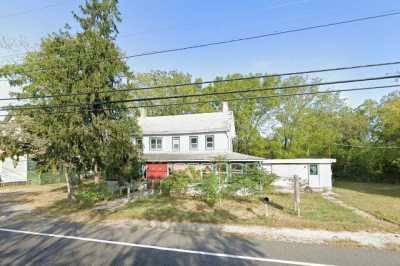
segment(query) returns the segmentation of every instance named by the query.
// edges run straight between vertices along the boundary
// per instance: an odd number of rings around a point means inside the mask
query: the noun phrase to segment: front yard
[[[335,183],[334,191],[342,201],[346,203],[369,213],[381,219],[400,225],[400,185],[390,184],[365,183],[347,182],[341,181]]]
[[[269,216],[265,218],[265,211],[263,203],[257,198],[225,198],[212,207],[198,199],[190,197],[174,197],[150,196],[124,205],[116,209],[97,209],[93,206],[83,204],[71,203],[65,200],[66,196],[65,187],[61,185],[51,185],[49,186],[31,186],[29,192],[10,194],[6,197],[0,196],[0,202],[11,202],[15,204],[20,204],[49,215],[82,222],[113,222],[122,220],[139,219],[177,222],[262,225],[270,227],[284,227],[299,228],[322,229],[334,231],[358,231],[362,230],[396,232],[400,231],[398,226],[389,226],[373,222],[327,200],[317,193],[301,193],[301,217],[297,217],[293,210],[293,195],[284,193],[272,192],[267,195],[273,200],[269,206]],[[399,212],[395,212],[399,198],[367,193],[371,200],[382,197],[380,208],[374,208],[374,204],[362,205],[370,211],[388,209],[383,213],[392,219],[399,219]],[[361,193],[352,191],[348,188],[338,188],[334,190],[341,196],[352,199],[352,193]],[[353,201],[357,203],[362,202],[361,199]],[[389,212],[390,207],[393,211]]]

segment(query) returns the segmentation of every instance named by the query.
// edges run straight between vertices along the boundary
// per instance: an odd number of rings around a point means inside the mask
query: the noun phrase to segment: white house
[[[233,141],[236,136],[233,112],[229,111],[227,103],[223,103],[223,107],[221,112],[148,117],[143,114],[137,122],[142,129],[142,139],[134,138],[134,142],[142,146],[145,165],[146,177],[150,179],[158,179],[168,176],[170,171],[184,169],[189,165],[194,167],[201,172],[207,172],[216,171],[215,162],[219,161],[218,169],[228,175],[235,174],[243,174],[246,168],[250,164],[262,165],[267,172],[272,172],[280,178],[275,182],[275,186],[287,188],[291,185],[288,179],[296,175],[300,177],[305,185],[315,190],[330,189],[332,185],[332,179],[331,164],[336,161],[332,159],[293,159],[289,160],[277,159],[267,159],[233,152]]]
[[[233,152],[233,140],[236,136],[233,112],[229,111],[227,103],[223,103],[223,110],[220,112],[166,116],[147,117],[143,115],[138,120],[139,125],[142,129],[142,138],[133,140],[143,147],[143,158],[146,162],[146,174],[147,178],[161,178],[167,176],[171,170],[181,170],[185,168],[189,165],[194,167],[198,170],[207,172],[215,170],[214,163],[216,160],[223,161],[223,167],[218,170],[228,173],[235,171],[243,171],[245,164],[254,163],[261,163],[264,159],[262,158]]]
[[[303,185],[309,187],[313,190],[323,190],[325,189],[330,190],[332,187],[332,174],[331,165],[337,161],[334,159],[267,159],[262,162],[264,168],[267,172],[276,174],[279,178],[274,184],[276,186],[282,188],[288,188],[292,185],[290,180],[295,174],[299,177]]]

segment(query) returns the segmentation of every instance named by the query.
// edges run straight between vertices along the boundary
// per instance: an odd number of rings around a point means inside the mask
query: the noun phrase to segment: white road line
[[[193,254],[209,256],[228,258],[255,261],[268,262],[280,264],[285,264],[301,266],[333,266],[335,265],[322,264],[305,262],[274,259],[264,258],[260,257],[244,256],[229,254],[200,251],[183,249],[163,247],[150,245],[130,243],[128,242],[113,241],[91,238],[53,234],[44,233],[18,230],[4,228],[0,228],[0,231],[7,232],[30,235],[50,237],[56,238],[67,239],[99,243],[116,245],[133,247],[150,249],[181,253]]]

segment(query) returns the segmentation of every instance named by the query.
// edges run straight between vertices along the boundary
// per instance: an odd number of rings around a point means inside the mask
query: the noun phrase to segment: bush
[[[174,172],[162,181],[160,186],[162,194],[166,196],[170,196],[172,194],[170,193],[181,194],[185,194],[189,183],[190,183],[191,179],[184,171],[177,171],[175,172]]]
[[[248,195],[255,194],[261,192],[265,192],[270,191],[272,183],[276,179],[276,175],[267,173],[262,169],[258,167],[249,168],[244,176],[232,176],[229,180],[228,186],[227,186],[226,190],[229,194],[233,195],[237,195],[239,192],[243,195]]]
[[[76,198],[79,202],[84,204],[90,206],[100,201],[104,200],[108,200],[113,198],[113,195],[111,191],[107,186],[107,185],[103,183],[101,184],[92,184],[84,186],[80,186],[75,193]]]
[[[203,178],[203,180],[201,184],[202,198],[209,206],[214,206],[217,201],[218,197],[218,178],[215,174],[211,174],[210,176]]]

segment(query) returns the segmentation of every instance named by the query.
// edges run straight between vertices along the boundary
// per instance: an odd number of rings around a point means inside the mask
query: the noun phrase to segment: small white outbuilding
[[[15,183],[20,183],[27,182],[28,180],[28,169],[27,156],[21,156],[18,161],[14,161],[10,158],[6,158],[4,161],[0,161],[0,184]]]
[[[313,191],[332,190],[332,172],[331,165],[336,162],[336,159],[267,159],[262,162],[263,167],[266,172],[272,173],[278,176],[278,179],[274,182],[274,186],[284,189],[291,189],[291,182],[290,180],[295,174],[300,178],[302,185],[310,187]]]

